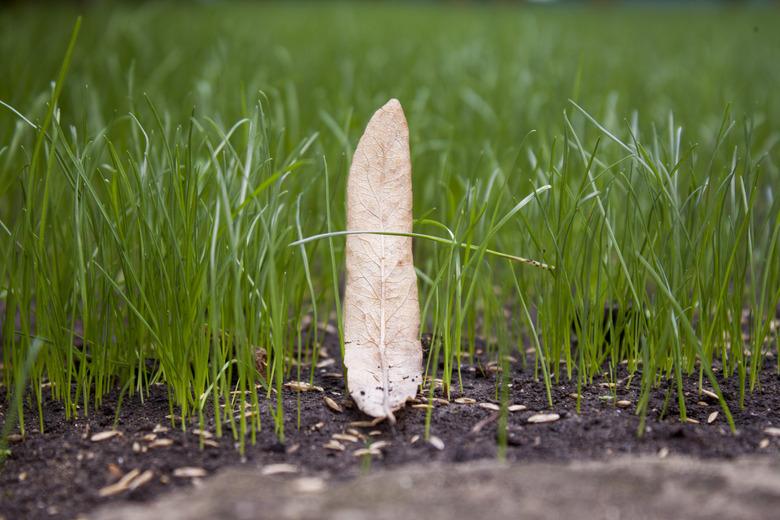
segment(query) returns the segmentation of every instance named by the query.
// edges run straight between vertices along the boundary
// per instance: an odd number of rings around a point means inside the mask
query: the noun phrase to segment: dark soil
[[[147,501],[175,487],[198,485],[200,479],[174,476],[175,468],[190,467],[204,468],[209,474],[230,465],[264,466],[280,463],[293,464],[300,473],[340,479],[414,462],[464,462],[498,456],[498,413],[475,404],[455,404],[456,397],[471,397],[479,403],[496,403],[496,373],[485,370],[487,359],[463,367],[463,390],[453,389],[449,405],[437,401],[432,413],[431,434],[443,441],[443,450],[423,440],[427,409],[408,406],[397,414],[397,424],[384,422],[372,427],[357,427],[349,423],[368,420],[346,399],[337,363],[316,370],[315,383],[325,390],[300,393],[285,388],[285,444],[277,442],[267,404],[262,405],[263,430],[242,457],[229,430],[221,439],[213,438],[201,448],[195,420],[184,431],[171,425],[166,387],[154,386],[142,404],[137,395],[123,400],[116,429],[123,434],[97,443],[89,439],[94,433],[113,429],[118,393],[106,397],[101,407],[85,418],[66,421],[63,406],[47,397],[44,404],[44,434],[36,429],[38,422],[32,406],[27,416],[28,434],[10,444],[11,453],[0,472],[0,520],[44,518],[77,518],[110,501]],[[714,399],[698,393],[696,377],[685,380],[688,417],[698,422],[680,423],[676,395],[664,381],[652,395],[644,435],[637,437],[639,419],[634,413],[640,377],[628,378],[620,373],[616,388],[609,388],[606,378],[583,390],[581,413],[575,411],[575,383],[562,382],[553,386],[554,408],[548,409],[543,382],[534,380],[532,368],[523,369],[518,361],[511,365],[510,403],[526,405],[527,410],[509,413],[506,458],[513,461],[564,461],[607,458],[619,454],[681,454],[705,458],[728,458],[748,454],[780,455],[780,438],[763,431],[769,427],[780,427],[780,378],[772,367],[762,371],[760,389],[746,398],[746,408],[739,410],[737,378],[721,383],[739,430],[736,435],[730,433],[722,410],[710,424],[707,418],[720,407]],[[333,434],[344,433],[352,427],[368,439],[389,441],[381,457],[356,457],[353,451],[366,447],[366,442],[341,441],[346,451],[335,451],[323,448]],[[106,498],[99,497],[99,491],[133,469],[153,472],[153,478],[137,488]],[[539,413],[559,413],[560,420],[543,424],[528,424],[529,416]],[[149,436],[157,426],[156,439],[171,439],[172,445],[152,448]],[[344,407],[343,413],[332,412],[325,404],[324,396],[329,396]],[[0,423],[4,418],[8,400],[0,387]],[[213,414],[207,414],[206,430],[214,434]],[[632,402],[626,409],[615,405],[616,399]]]

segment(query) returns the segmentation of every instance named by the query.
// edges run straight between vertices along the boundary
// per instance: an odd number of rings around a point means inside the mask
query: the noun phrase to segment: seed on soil
[[[321,421],[311,426],[311,431],[317,431],[321,429],[325,424],[325,423]]]
[[[209,439],[213,438],[213,434],[211,432],[203,430],[197,429],[193,429],[192,432],[193,434],[201,437],[205,439]]]
[[[371,436],[378,436],[382,435],[383,432],[378,430],[371,430],[368,435]]]
[[[527,422],[535,424],[554,422],[560,419],[560,415],[556,413],[545,413],[541,414],[537,414],[533,415],[527,419]]]
[[[141,446],[138,442],[134,442],[132,446],[132,448],[133,452],[137,453],[141,452]]]
[[[430,400],[434,403],[445,406],[449,405],[450,403],[447,399],[435,397]]]
[[[527,406],[520,404],[515,404],[508,406],[507,410],[510,412],[515,412],[527,410]]]
[[[424,409],[426,410],[435,408],[432,406],[434,405],[429,404],[413,404],[411,407],[415,409]]]
[[[174,444],[172,439],[162,438],[164,439],[157,439],[153,441],[153,442],[149,444],[149,448],[155,448],[168,447]]]
[[[331,439],[330,441],[323,445],[323,448],[335,451],[343,451],[345,450],[345,446],[341,443],[335,439]]]
[[[330,359],[326,359],[321,361],[317,363],[316,368],[325,368],[334,364],[335,364],[335,360],[331,358]]]
[[[383,449],[391,444],[390,443],[389,441],[378,441],[371,444],[370,443],[370,448],[373,450],[378,450]]]
[[[718,411],[714,411],[708,415],[707,422],[708,424],[712,424],[717,418],[719,414],[719,412]]]
[[[569,393],[568,396],[573,399],[577,399],[581,397],[580,394],[576,393]]]
[[[353,456],[358,457],[369,455],[372,455],[381,456],[381,452],[378,450],[374,450],[370,448],[363,448],[356,450],[353,452]]]
[[[718,397],[716,393],[712,391],[706,389],[702,389],[701,392],[704,395],[711,398],[711,399],[718,400]]]
[[[322,387],[310,384],[310,383],[302,381],[291,381],[284,384],[284,387],[291,389],[298,392],[311,392],[309,391],[323,392],[324,390]]]
[[[339,413],[343,412],[343,408],[334,400],[330,397],[328,396],[324,396],[324,401],[327,407],[333,411],[337,413]]]
[[[17,479],[21,482],[25,481],[27,479],[28,475],[26,472],[21,472],[20,474],[19,472]]]
[[[617,407],[626,408],[631,406],[632,405],[631,401],[627,400],[619,400],[615,403]]]
[[[349,426],[353,427],[364,428],[374,427],[385,419],[384,417],[379,417],[369,421],[354,421],[349,423]]]
[[[419,440],[420,436],[418,435],[414,435],[410,440],[410,444],[414,444],[415,443]]]
[[[454,400],[455,403],[460,404],[468,405],[472,404],[476,404],[476,400],[468,397],[459,397]]]
[[[207,476],[208,472],[204,469],[199,467],[182,467],[174,469],[173,474],[174,477],[185,478],[201,478]]]
[[[23,441],[24,439],[22,435],[18,434],[11,434],[7,436],[7,440],[11,443],[19,443]]]
[[[356,443],[360,440],[359,439],[358,437],[353,435],[338,433],[332,434],[332,438],[336,440],[341,441]]]
[[[271,475],[284,474],[293,474],[298,472],[297,466],[291,464],[283,463],[279,463],[277,464],[271,464],[266,466],[262,469],[261,474],[267,476]]]
[[[609,382],[605,382],[599,384],[600,387],[609,388],[611,389],[616,387],[616,384],[614,383]]]
[[[300,450],[300,445],[299,443],[295,443],[288,447],[285,451],[288,454],[293,454]]]
[[[115,430],[106,430],[108,431],[103,431],[92,435],[89,439],[93,442],[99,442],[107,440],[117,436],[121,436],[123,434],[119,431]]]
[[[494,411],[498,411],[500,410],[500,406],[496,404],[492,403],[484,402],[478,404],[479,407],[488,410]]]
[[[120,480],[113,484],[104,487],[99,490],[98,493],[100,497],[109,497],[123,492],[129,490],[135,489],[149,482],[153,478],[153,473],[148,470],[142,473],[139,469],[133,469],[122,477]]]
[[[323,479],[316,477],[303,477],[298,479],[293,483],[297,491],[303,493],[315,493],[323,491],[325,488],[325,483]]]
[[[697,405],[704,407],[710,406],[709,405],[709,403],[703,401],[699,401],[698,400]]]
[[[666,447],[662,447],[658,452],[658,454],[657,454],[660,459],[665,459],[669,454],[669,449]]]
[[[701,423],[697,420],[693,418],[688,417],[687,419],[686,417],[686,422],[690,424],[699,424]]]
[[[203,445],[215,448],[219,448],[219,446],[220,446],[218,442],[211,439],[203,439]]]
[[[154,427],[153,432],[154,433],[166,433],[170,430],[168,428],[159,424],[158,424]]]
[[[764,433],[765,433],[770,436],[775,437],[780,437],[780,427],[768,427],[764,429]]]
[[[761,449],[765,449],[769,446],[770,442],[768,438],[765,438],[760,441],[758,446],[760,450]]]
[[[435,436],[431,436],[428,441],[431,446],[432,446],[439,451],[444,450],[445,446],[444,442],[439,438]]]
[[[143,441],[150,442],[154,441],[157,437],[157,435],[153,433],[151,433],[143,436],[142,439]]]

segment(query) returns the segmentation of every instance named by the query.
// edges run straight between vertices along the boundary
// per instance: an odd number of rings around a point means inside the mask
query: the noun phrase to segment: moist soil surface
[[[320,368],[315,368],[314,384],[322,388],[304,392],[284,388],[284,443],[277,439],[269,409],[276,406],[260,389],[262,429],[253,445],[249,436],[243,456],[228,427],[218,439],[212,412],[207,412],[203,431],[194,420],[172,425],[166,387],[153,385],[148,396],[124,396],[116,418],[119,391],[109,395],[86,417],[66,420],[63,406],[49,397],[49,388],[44,388],[44,432],[39,431],[36,407],[29,403],[26,418],[26,437],[12,435],[8,459],[0,469],[0,520],[47,518],[81,519],[100,507],[120,502],[143,503],[173,489],[203,485],[203,478],[234,465],[266,473],[294,472],[300,476],[315,476],[331,482],[347,481],[359,475],[412,464],[443,464],[496,459],[499,455],[499,413],[492,409],[497,402],[497,375],[485,355],[462,366],[462,390],[454,383],[448,403],[439,387],[432,402],[420,398],[396,414],[397,421],[366,425],[370,419],[356,409],[344,392],[337,356],[321,358]],[[613,384],[606,376],[581,390],[581,408],[577,414],[576,379],[552,384],[553,408],[548,406],[543,382],[534,377],[533,361],[511,361],[508,368],[509,403],[526,409],[508,412],[505,458],[511,462],[566,462],[638,455],[660,458],[679,455],[704,459],[729,459],[743,456],[780,457],[780,381],[771,359],[760,377],[760,388],[746,397],[744,409],[739,407],[738,378],[720,382],[738,430],[732,435],[716,399],[698,392],[698,377],[689,377],[684,380],[688,422],[680,422],[674,385],[663,380],[651,394],[643,436],[637,436],[640,420],[635,414],[641,376],[628,377],[622,365]],[[559,419],[541,423],[528,422],[533,415],[556,413]],[[8,403],[4,388],[0,388],[0,423],[4,421]],[[354,453],[377,441],[386,441],[383,447],[362,455]],[[431,405],[430,442],[424,439],[427,407]],[[137,476],[126,486],[109,487],[131,472]],[[110,430],[121,432],[105,440],[93,440],[93,435]],[[327,351],[336,355],[335,336],[325,342]],[[343,409],[335,412],[324,402],[327,395]],[[456,403],[456,398],[474,399],[470,404]]]

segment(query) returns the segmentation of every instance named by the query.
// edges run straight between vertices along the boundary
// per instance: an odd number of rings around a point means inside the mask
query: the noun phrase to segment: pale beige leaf
[[[348,370],[348,385],[351,396],[363,412],[374,417],[386,417],[394,422],[393,413],[416,395],[422,372],[422,350],[419,338],[419,308],[416,277],[412,255],[412,241],[410,237],[373,234],[352,234],[346,238],[346,281],[344,307],[345,364]],[[347,185],[347,231],[393,232],[408,233],[412,231],[412,191],[410,155],[407,124],[400,102],[393,98],[373,115],[355,151]]]

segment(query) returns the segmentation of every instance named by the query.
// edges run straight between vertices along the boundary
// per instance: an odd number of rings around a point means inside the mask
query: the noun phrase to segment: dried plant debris
[[[414,397],[422,378],[422,348],[419,339],[419,307],[416,275],[413,264],[411,237],[376,234],[370,232],[411,233],[412,229],[412,190],[410,153],[407,123],[400,102],[392,99],[373,115],[355,151],[347,185],[347,227],[349,232],[369,232],[348,235],[346,243],[346,280],[344,306],[345,365],[348,369],[348,386],[351,396],[363,412],[374,417],[386,417],[394,422],[393,413]]]

